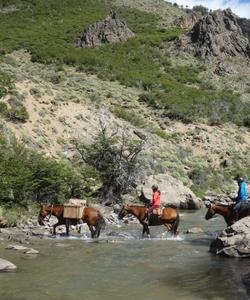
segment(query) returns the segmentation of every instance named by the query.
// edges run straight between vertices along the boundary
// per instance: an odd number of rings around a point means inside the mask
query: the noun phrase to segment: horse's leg
[[[89,229],[91,233],[91,238],[95,238],[95,232],[96,232],[93,226],[93,225],[88,224]]]
[[[162,237],[164,236],[164,233],[168,233],[172,228],[172,224],[166,223],[163,224],[166,228],[165,232],[163,232]]]
[[[65,224],[63,220],[59,220],[54,226],[53,224],[53,235],[56,235],[56,227],[62,225],[64,225]]]
[[[66,231],[66,235],[69,236],[69,228],[70,222],[67,218],[65,222]]]
[[[177,214],[177,216],[174,222],[173,222],[171,230],[173,235],[175,236],[178,235],[178,231],[177,230],[179,225],[180,219],[179,214]]]
[[[148,225],[144,222],[140,223],[143,225],[143,229],[142,236],[144,237],[146,231],[148,237],[150,237],[150,233]]]

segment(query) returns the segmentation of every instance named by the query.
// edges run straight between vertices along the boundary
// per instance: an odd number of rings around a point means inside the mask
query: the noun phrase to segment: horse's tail
[[[172,233],[176,236],[178,233],[178,231],[177,231],[180,221],[179,211],[178,213],[177,211],[177,216],[174,222],[173,221],[172,230],[171,228]]]
[[[100,214],[95,227],[96,229],[95,233],[95,237],[98,238],[102,229],[105,229],[106,224],[105,220],[101,214]]]

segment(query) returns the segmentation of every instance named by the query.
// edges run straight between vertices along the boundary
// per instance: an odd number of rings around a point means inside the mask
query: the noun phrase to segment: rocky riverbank
[[[243,258],[250,257],[250,217],[245,217],[227,228],[221,232],[217,238],[213,241],[210,247],[210,251],[218,255],[224,256],[235,257],[239,257]]]

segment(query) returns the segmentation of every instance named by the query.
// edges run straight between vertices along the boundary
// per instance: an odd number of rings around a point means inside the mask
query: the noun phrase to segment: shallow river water
[[[201,300],[205,299],[222,300],[241,300],[250,299],[250,287],[247,282],[246,277],[250,275],[250,260],[244,259],[240,260],[236,259],[222,258],[208,252],[209,246],[217,231],[225,227],[224,221],[219,217],[208,221],[204,220],[204,210],[193,212],[181,212],[180,232],[184,232],[190,227],[199,227],[204,230],[204,234],[188,234],[181,233],[176,239],[166,236],[161,240],[162,227],[151,228],[152,239],[141,239],[141,225],[107,226],[98,241],[93,241],[85,237],[47,239],[36,242],[31,246],[40,251],[39,255],[33,258],[4,249],[7,243],[0,243],[0,257],[10,260],[18,266],[17,274],[0,274],[0,300],[129,300],[176,300]]]

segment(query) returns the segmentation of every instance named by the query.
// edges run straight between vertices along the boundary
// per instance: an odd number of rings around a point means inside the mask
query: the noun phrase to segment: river
[[[36,241],[34,248],[41,252],[37,257],[27,256],[5,249],[6,242],[0,242],[0,257],[8,259],[19,267],[17,273],[12,274],[0,273],[0,300],[7,300],[134,300],[206,300],[241,300],[250,299],[249,287],[245,276],[250,274],[250,260],[222,258],[208,252],[209,246],[217,231],[225,228],[225,224],[220,216],[209,221],[204,220],[205,210],[200,210],[193,212],[181,212],[180,234],[176,239],[169,236],[161,237],[162,227],[154,227],[151,231],[151,239],[141,239],[141,225],[107,226],[98,241],[93,241],[85,237],[58,238]],[[185,234],[186,229],[198,226],[205,231],[201,234]]]

